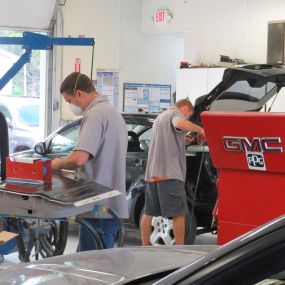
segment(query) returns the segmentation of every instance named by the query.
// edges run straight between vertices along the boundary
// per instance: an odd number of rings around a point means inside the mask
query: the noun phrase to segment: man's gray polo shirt
[[[102,200],[101,204],[106,205],[116,210],[120,217],[124,218],[128,218],[128,208],[126,198],[126,159],[128,139],[127,132],[127,128],[124,120],[122,116],[108,101],[107,96],[99,96],[90,104],[84,112],[82,122],[80,128],[79,139],[75,149],[85,151],[91,154],[91,159],[83,166],[79,168],[79,173],[80,177],[97,182],[101,184],[120,191],[122,195],[108,199]],[[106,215],[95,213],[88,213],[83,216],[96,217],[105,217]]]
[[[175,179],[185,181],[186,177],[186,158],[185,149],[184,132],[175,128],[177,121],[185,118],[182,112],[180,112],[176,106],[172,106],[157,117],[153,125],[153,135],[150,146],[146,171],[146,180],[149,180],[153,177],[165,178],[170,179]]]

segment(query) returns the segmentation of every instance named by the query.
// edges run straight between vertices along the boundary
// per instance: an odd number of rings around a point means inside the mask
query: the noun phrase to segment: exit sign
[[[157,10],[155,13],[154,18],[154,22],[157,24],[168,24],[172,18],[172,16],[169,12],[168,10]]]

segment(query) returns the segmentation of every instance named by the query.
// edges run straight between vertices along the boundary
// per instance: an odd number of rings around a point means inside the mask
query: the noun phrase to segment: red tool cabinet
[[[218,170],[218,179],[217,183],[218,191],[218,244],[223,244],[248,231],[276,217],[285,213],[285,113],[233,112],[203,112],[201,116],[202,122],[204,128],[213,164]]]
[[[7,157],[6,162],[6,180],[11,182],[12,181],[22,183],[29,183],[27,182],[34,183],[43,184],[52,182],[52,177],[51,160],[41,159],[37,158],[13,157]]]

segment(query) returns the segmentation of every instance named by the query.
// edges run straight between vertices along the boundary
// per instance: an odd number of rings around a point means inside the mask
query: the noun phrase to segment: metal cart
[[[123,237],[124,233],[122,220],[118,218],[114,210],[103,206],[98,206],[98,202],[106,198],[114,197],[121,194],[119,191],[111,189],[97,183],[80,179],[76,180],[68,178],[60,174],[53,174],[53,181],[51,184],[33,185],[26,183],[12,183],[8,179],[0,184],[0,214],[3,220],[4,229],[18,233],[17,237],[0,247],[0,255],[4,255],[12,252],[18,249],[20,260],[24,262],[30,261],[30,257],[33,247],[35,250],[35,258],[42,256],[43,258],[62,254],[66,244],[68,229],[68,223],[73,220],[84,226],[89,230],[93,237],[98,250],[102,248],[102,243],[99,235],[85,220],[80,217],[80,214],[91,211],[104,211],[108,213],[118,220],[120,230],[118,244],[120,247],[123,243]]]

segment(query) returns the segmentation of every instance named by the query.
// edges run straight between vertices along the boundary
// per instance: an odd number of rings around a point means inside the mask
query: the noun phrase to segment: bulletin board
[[[161,84],[146,84],[128,83],[124,83],[124,89],[123,87],[124,97],[124,103],[123,108],[124,112],[131,113],[143,111],[141,112],[160,112],[168,108],[171,104],[171,85]]]
[[[97,70],[97,81],[96,88],[97,92],[101,95],[104,95],[108,97],[109,101],[115,108],[119,108],[119,73],[120,72],[116,71]]]

